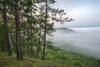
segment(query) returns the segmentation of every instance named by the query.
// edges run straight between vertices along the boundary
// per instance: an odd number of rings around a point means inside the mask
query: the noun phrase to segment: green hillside
[[[23,59],[22,61],[16,60],[15,56],[7,56],[7,53],[0,53],[0,67],[77,67],[69,64],[63,64],[55,63],[47,61],[48,60],[43,61],[39,59],[30,58],[28,57],[24,57],[24,61]]]
[[[28,56],[26,56],[22,59],[24,60],[18,60],[16,59],[16,55],[12,56],[8,56],[6,52],[0,52],[0,67],[100,67],[100,63],[99,60],[95,59],[92,57],[85,56],[80,54],[75,53],[71,53],[60,49],[51,45],[48,45],[46,51],[46,56],[45,54],[46,59],[45,60],[41,60],[42,52],[40,55],[38,59],[37,60],[35,56],[32,58]]]

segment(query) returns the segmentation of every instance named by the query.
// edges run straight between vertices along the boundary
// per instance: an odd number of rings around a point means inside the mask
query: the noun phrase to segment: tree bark
[[[45,18],[46,22],[45,23],[44,36],[44,40],[43,51],[43,55],[42,60],[45,60],[45,54],[46,42],[46,38],[47,26],[47,0],[46,1],[46,14]]]
[[[7,55],[13,55],[14,54],[13,51],[10,50],[13,48],[11,41],[10,35],[8,29],[7,30],[8,26],[7,14],[6,10],[7,10],[6,6],[6,2],[3,2],[3,15],[4,23],[6,27],[6,32],[5,30],[6,34],[6,37],[8,50],[9,54]]]
[[[12,33],[10,31],[10,35],[16,47],[16,41]]]
[[[20,26],[19,13],[19,1],[17,0],[15,0],[15,19],[16,31],[16,46],[17,58],[20,59],[20,46],[19,48],[20,42],[20,31],[19,30]]]

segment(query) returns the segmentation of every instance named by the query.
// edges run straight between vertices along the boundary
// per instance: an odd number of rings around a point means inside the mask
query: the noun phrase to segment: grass
[[[7,56],[7,53],[2,52],[1,54],[0,52],[0,67],[77,67],[69,64],[61,64],[55,63],[48,61],[47,60],[43,61],[39,59],[30,58],[28,57],[24,57],[24,60],[22,61],[16,60],[16,56]]]

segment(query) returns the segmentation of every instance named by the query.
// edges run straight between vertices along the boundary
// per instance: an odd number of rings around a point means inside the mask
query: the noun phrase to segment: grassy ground
[[[7,53],[0,53],[0,67],[77,67],[69,64],[62,64],[54,63],[47,61],[43,61],[39,59],[30,58],[26,57],[25,56],[23,61],[16,60],[15,56],[7,56]]]

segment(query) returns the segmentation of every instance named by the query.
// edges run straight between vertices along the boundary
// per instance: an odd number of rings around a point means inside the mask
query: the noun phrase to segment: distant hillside
[[[75,32],[74,30],[68,28],[62,27],[60,28],[56,28],[54,29],[59,30],[70,33]]]

